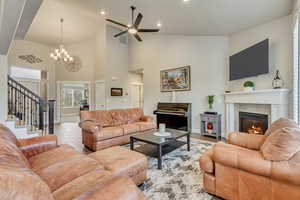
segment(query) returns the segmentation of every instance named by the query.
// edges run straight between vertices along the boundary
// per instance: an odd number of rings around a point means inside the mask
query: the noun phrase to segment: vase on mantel
[[[276,74],[274,78],[272,83],[273,89],[280,89],[282,88],[284,84],[283,81],[280,76],[279,69],[278,71],[277,69]]]

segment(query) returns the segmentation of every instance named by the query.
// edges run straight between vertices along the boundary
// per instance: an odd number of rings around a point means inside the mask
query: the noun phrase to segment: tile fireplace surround
[[[238,110],[241,106],[244,107],[249,104],[249,108],[265,106],[270,108],[267,114],[269,115],[269,123],[273,122],[281,117],[288,117],[288,113],[289,107],[288,103],[289,101],[289,97],[290,89],[270,89],[268,90],[260,90],[249,92],[234,92],[226,94],[225,93],[226,114],[225,112],[226,120],[225,118],[226,124],[226,134],[238,130],[239,122],[237,114]],[[255,109],[251,110],[248,109],[247,112],[253,112],[253,113],[257,112]]]

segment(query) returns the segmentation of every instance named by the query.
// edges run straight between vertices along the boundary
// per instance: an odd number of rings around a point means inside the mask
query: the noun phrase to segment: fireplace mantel
[[[271,105],[271,117],[270,122],[273,122],[281,117],[288,117],[288,111],[289,97],[290,89],[269,89],[267,90],[258,90],[250,92],[233,92],[225,94],[226,114],[226,134],[231,132],[236,131],[234,124],[236,119],[234,114],[236,105],[241,104],[250,104]]]

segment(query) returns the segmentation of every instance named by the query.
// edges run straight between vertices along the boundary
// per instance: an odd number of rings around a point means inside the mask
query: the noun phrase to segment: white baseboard
[[[192,131],[192,133],[201,134],[201,130],[199,129],[193,128]]]

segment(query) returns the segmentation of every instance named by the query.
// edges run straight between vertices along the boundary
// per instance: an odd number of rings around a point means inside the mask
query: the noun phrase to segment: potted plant
[[[251,81],[246,81],[243,86],[244,86],[244,90],[245,92],[249,92],[254,90],[254,83]]]
[[[208,95],[208,99],[209,109],[212,109],[213,108],[214,98],[215,96],[214,95],[210,95],[209,97]]]

